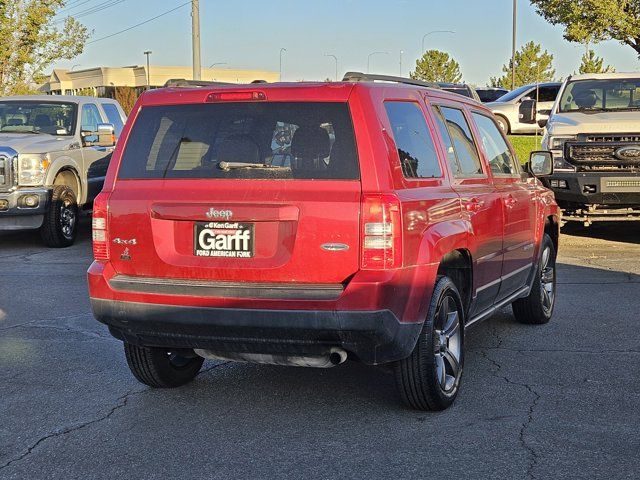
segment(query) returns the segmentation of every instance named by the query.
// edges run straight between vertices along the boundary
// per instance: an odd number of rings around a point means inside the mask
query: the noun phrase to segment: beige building
[[[94,96],[113,97],[115,87],[132,87],[138,89],[138,93],[147,88],[147,68],[143,66],[128,66],[126,67],[100,67],[78,70],[54,69],[46,83],[39,88],[41,92],[54,95],[68,95],[89,94]],[[264,80],[268,82],[278,81],[278,72],[259,70],[245,70],[221,68],[203,68],[201,78],[206,80],[234,83],[249,83],[254,80]],[[192,67],[160,66],[151,65],[149,69],[149,83],[152,88],[162,87],[169,79],[192,79]]]

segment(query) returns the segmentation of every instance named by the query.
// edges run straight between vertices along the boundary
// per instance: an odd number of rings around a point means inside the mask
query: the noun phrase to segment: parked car
[[[555,170],[553,175],[542,181],[553,190],[556,198],[563,211],[563,220],[581,222],[588,225],[596,221],[621,221],[640,220],[640,73],[626,73],[587,74],[570,76],[563,84],[548,121],[540,121],[540,126],[547,126],[541,146],[553,152]],[[523,102],[523,120],[535,123],[536,101]]]
[[[467,84],[445,83],[440,82],[437,84],[442,90],[458,94],[475,100],[481,103],[481,100],[474,88]]]
[[[502,96],[508,93],[510,91],[504,88],[492,87],[480,87],[475,89],[482,103],[486,103],[495,101]]]
[[[129,367],[139,381],[153,387],[177,387],[194,379],[205,358],[329,368],[348,359],[393,368],[403,401],[413,408],[439,410],[451,405],[458,393],[464,361],[464,339],[469,327],[511,303],[517,321],[541,325],[551,320],[555,299],[555,261],[558,242],[558,211],[551,192],[523,171],[491,112],[480,103],[407,79],[350,72],[345,82],[328,84],[289,83],[162,89],[142,94],[113,155],[103,190],[95,200],[93,215],[93,248],[95,260],[87,272],[93,313],[123,345]],[[543,152],[532,156],[531,170],[540,175],[552,173],[551,155]]]
[[[90,204],[101,188],[104,177],[98,177],[87,175],[93,163],[109,155],[127,117],[118,103],[110,99],[88,97],[35,95],[0,98],[0,230],[39,229],[43,240],[49,247],[65,247],[71,245],[75,238],[79,209]]]
[[[536,124],[520,123],[519,112],[520,103],[525,99],[538,99],[538,120],[544,120],[548,118],[548,114],[551,109],[560,89],[561,83],[551,82],[553,83],[546,83],[526,85],[510,92],[504,95],[494,102],[490,102],[486,104],[496,116],[498,122],[502,130],[508,134],[512,133],[517,134],[532,134],[538,129]]]

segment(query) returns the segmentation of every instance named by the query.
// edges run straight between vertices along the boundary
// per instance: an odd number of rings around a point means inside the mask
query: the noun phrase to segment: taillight
[[[362,240],[361,255],[361,269],[387,269],[398,268],[402,266],[402,230],[400,201],[395,195],[364,195],[362,199],[362,219],[361,236]]]
[[[101,192],[95,199],[93,204],[92,223],[92,229],[93,251],[94,259],[98,261],[105,261],[109,259],[109,246],[108,223],[108,201],[109,193]]]

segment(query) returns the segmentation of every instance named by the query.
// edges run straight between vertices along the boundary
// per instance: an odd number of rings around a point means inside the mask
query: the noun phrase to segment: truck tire
[[[551,318],[555,304],[556,282],[556,252],[552,239],[546,234],[544,234],[541,246],[541,252],[540,259],[536,268],[536,272],[530,294],[526,297],[515,301],[512,305],[512,309],[515,317],[519,322],[526,324],[545,324],[549,322]]]
[[[132,373],[138,381],[154,388],[175,388],[189,383],[198,373],[204,361],[203,357],[186,357],[165,348],[139,346],[124,342],[124,347],[127,363]]]
[[[43,224],[40,229],[40,234],[43,241],[48,247],[59,248],[67,247],[73,244],[77,233],[78,208],[77,201],[75,194],[70,187],[62,185],[56,185],[53,190],[50,206],[44,216]]]
[[[433,293],[426,321],[412,353],[409,357],[395,363],[395,377],[400,395],[404,403],[411,408],[419,410],[444,410],[452,404],[458,393],[464,358],[463,344],[464,334],[464,311],[459,293],[453,281],[444,275],[437,280]]]

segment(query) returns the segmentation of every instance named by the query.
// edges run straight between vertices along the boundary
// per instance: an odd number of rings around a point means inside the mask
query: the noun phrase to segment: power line
[[[150,18],[139,23],[122,30],[94,40],[88,42],[85,44],[92,44],[115,36],[126,32],[150,22],[164,16],[177,10],[187,5],[191,5],[191,0],[190,0],[180,5],[151,18]]]
[[[111,7],[122,3],[127,0],[110,0],[112,1],[107,1],[78,12],[70,15],[64,18],[59,19],[54,23],[61,23],[65,22],[68,17],[71,16],[75,19],[79,18],[95,13],[99,12]]]
[[[73,9],[90,2],[91,0],[77,0],[74,2],[70,2],[69,4],[65,4],[65,8],[64,8],[56,13],[58,14]]]

